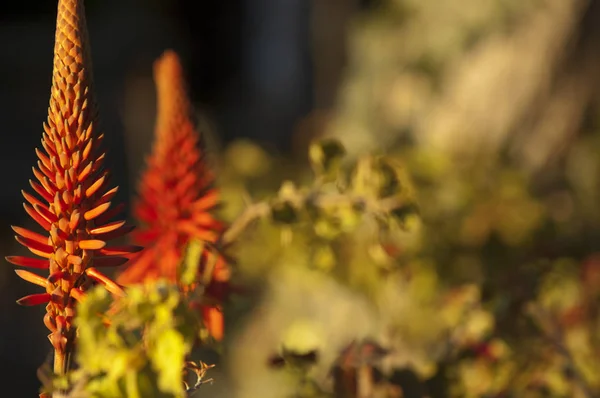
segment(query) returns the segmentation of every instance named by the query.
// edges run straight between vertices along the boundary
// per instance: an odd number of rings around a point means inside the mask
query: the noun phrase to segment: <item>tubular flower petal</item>
[[[35,150],[39,160],[33,169],[34,179],[29,181],[34,193],[23,192],[26,212],[46,231],[42,234],[19,227],[12,228],[19,235],[15,238],[33,253],[45,259],[10,256],[6,260],[18,266],[49,270],[48,278],[20,269],[16,273],[23,279],[46,288],[46,293],[34,294],[20,299],[18,303],[24,305],[48,304],[44,322],[51,332],[49,338],[55,349],[55,371],[58,358],[63,357],[75,335],[72,323],[75,303],[82,298],[85,291],[95,283],[100,283],[121,294],[117,285],[102,274],[92,271],[100,250],[106,250],[106,235],[129,231],[122,221],[111,221],[106,215],[116,215],[108,211],[116,188],[109,187],[108,174],[103,166],[104,156],[101,147],[103,136],[98,130],[98,114],[94,93],[90,52],[83,0],[58,0],[52,83],[47,122],[43,124],[42,147]],[[125,261],[122,257],[109,259],[101,255],[98,266],[122,265]],[[129,254],[128,247],[121,247],[120,255]]]
[[[204,247],[214,247],[223,230],[223,224],[214,217],[213,213],[219,202],[219,193],[213,185],[214,177],[200,148],[200,137],[191,118],[191,106],[187,96],[182,68],[178,57],[174,51],[167,51],[154,63],[154,77],[157,88],[157,106],[158,112],[155,130],[155,141],[138,189],[138,199],[134,207],[135,214],[141,225],[133,235],[134,242],[145,247],[150,247],[132,259],[129,266],[119,275],[117,281],[124,285],[139,283],[163,277],[176,283],[178,266],[181,262],[185,246],[192,240],[201,240],[209,244]],[[222,316],[215,315],[216,305],[212,305],[203,310],[205,324],[217,340],[222,337]],[[203,254],[198,279],[212,281],[212,275],[205,276],[206,260],[211,255],[218,255],[220,267],[227,267],[221,256],[207,250]]]
[[[34,294],[26,296],[16,301],[19,305],[28,306],[32,306],[49,303],[51,299],[51,295],[47,293],[43,293],[39,294]]]

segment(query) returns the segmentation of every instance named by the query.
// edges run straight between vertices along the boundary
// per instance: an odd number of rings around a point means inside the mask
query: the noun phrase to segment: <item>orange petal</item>
[[[53,213],[46,208],[45,206],[33,205],[33,207],[36,211],[50,222],[52,223],[58,221],[58,216]]]
[[[37,274],[24,270],[15,270],[15,273],[21,278],[29,282],[40,286],[45,287],[48,285],[48,280],[45,278]]]
[[[204,323],[210,334],[215,340],[220,341],[223,339],[224,331],[224,318],[222,312],[218,308],[214,307],[208,307],[204,306],[202,309],[203,319]]]
[[[106,244],[106,242],[99,240],[89,239],[91,240],[83,240],[78,243],[79,247],[80,248],[86,250],[97,250],[103,248]]]
[[[115,239],[123,236],[128,234],[130,232],[135,229],[135,225],[130,225],[128,226],[124,226],[114,231],[96,235],[96,237],[105,241],[107,241]]]
[[[107,291],[121,297],[125,296],[125,293],[121,287],[107,276],[103,274],[99,271],[93,267],[86,269],[85,273],[90,277],[100,283],[103,284]]]
[[[104,213],[110,206],[111,202],[106,202],[84,213],[84,216],[85,220],[92,220]]]
[[[111,189],[101,196],[96,203],[99,204],[111,201],[116,194],[118,190],[118,186]]]
[[[51,168],[51,166],[50,159],[38,148],[36,148],[35,151],[38,157],[45,166],[49,169]]]
[[[81,182],[83,181],[88,177],[92,170],[93,163],[91,162],[89,162],[79,174],[78,177],[78,181]],[[91,142],[87,145],[90,146],[90,150],[91,148]]]
[[[29,215],[43,228],[48,231],[49,231],[51,227],[51,223],[31,207],[24,203],[23,206],[28,215]]]
[[[49,203],[53,200],[53,196],[48,192],[47,192],[45,188],[41,185],[32,180],[29,180],[31,186],[34,190],[37,193],[45,200]]]
[[[15,239],[21,244],[36,254],[38,254],[37,252],[43,253],[42,257],[45,257],[49,258],[54,251],[53,247],[49,245],[41,243],[37,241],[19,236],[15,236]]]
[[[42,236],[42,235],[21,227],[15,226],[11,226],[11,227],[15,232],[23,237],[31,239],[38,242],[42,244],[47,244],[48,240],[48,236]]]
[[[98,179],[91,185],[87,188],[85,192],[85,196],[89,198],[89,197],[93,196],[104,183],[106,178],[106,175],[104,175]]]
[[[80,221],[81,217],[81,215],[79,211],[78,210],[74,210],[71,214],[69,222],[69,229],[72,231],[74,231],[77,227]]]
[[[124,203],[120,203],[109,210],[96,219],[96,224],[101,225],[108,223],[110,219],[120,213],[125,209]]]
[[[90,233],[94,235],[107,233],[115,230],[119,228],[124,225],[126,221],[122,220],[123,221],[115,221],[100,227],[97,227],[91,230],[90,229]]]
[[[77,302],[81,302],[84,298],[85,297],[85,293],[79,288],[74,288],[70,290],[70,296],[74,298]]]

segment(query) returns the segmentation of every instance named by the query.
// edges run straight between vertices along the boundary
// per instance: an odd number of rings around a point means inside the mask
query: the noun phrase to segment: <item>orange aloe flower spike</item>
[[[193,239],[201,240],[212,246],[216,244],[223,230],[223,224],[212,215],[219,202],[218,190],[213,186],[214,177],[200,148],[200,137],[192,120],[192,108],[187,95],[183,71],[179,58],[175,52],[168,50],[154,63],[154,77],[157,89],[157,107],[158,113],[155,128],[155,140],[138,188],[138,199],[134,206],[134,212],[141,225],[133,235],[134,242],[149,248],[139,256],[133,259],[129,266],[119,275],[117,281],[122,284],[133,284],[163,277],[176,283],[177,271],[185,246]],[[210,330],[216,330],[215,337],[220,339],[222,326],[209,324],[223,321],[211,311],[205,311],[205,321]],[[219,268],[227,267],[221,255],[219,259]],[[203,255],[203,264],[212,253],[207,251]],[[201,263],[200,272],[204,269]]]
[[[39,161],[33,171],[36,181],[31,181],[31,185],[38,196],[23,192],[26,212],[46,231],[42,234],[18,227],[12,227],[18,235],[17,240],[42,259],[14,256],[7,257],[8,261],[19,266],[49,270],[48,277],[37,276],[30,272],[16,272],[21,278],[46,288],[46,292],[27,296],[17,302],[23,305],[47,304],[44,322],[51,332],[49,338],[55,350],[54,369],[57,374],[64,374],[67,370],[69,356],[72,350],[75,331],[72,323],[75,304],[87,289],[99,282],[118,294],[122,293],[118,286],[94,269],[96,257],[106,265],[118,265],[124,262],[119,258],[111,261],[105,256],[98,256],[99,251],[110,252],[103,236],[109,231],[113,237],[130,230],[121,222],[104,222],[101,216],[111,204],[104,197],[115,189],[110,190],[107,172],[103,166],[104,155],[101,150],[102,135],[98,130],[98,113],[94,95],[90,52],[83,0],[58,0],[52,84],[47,123],[43,124],[42,149],[36,150]],[[139,251],[138,247],[126,247],[129,253]]]

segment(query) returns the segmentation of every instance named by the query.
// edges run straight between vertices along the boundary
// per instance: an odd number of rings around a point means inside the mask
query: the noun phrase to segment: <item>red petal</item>
[[[32,205],[36,204],[40,206],[43,206],[43,203],[38,199],[34,196],[30,194],[23,190],[21,192],[24,198]]]
[[[43,228],[48,231],[49,231],[51,227],[51,223],[47,220],[31,207],[24,203],[23,206],[24,207],[26,212]]]
[[[39,184],[32,180],[29,180],[31,186],[34,190],[37,193],[44,199],[49,203],[53,201],[53,196],[49,193]]]
[[[15,232],[23,237],[31,239],[40,243],[46,245],[48,241],[48,237],[18,226],[11,226],[11,227]]]
[[[23,297],[21,299],[17,300],[17,304],[25,306],[32,306],[49,303],[51,299],[51,295],[48,293],[42,293],[40,294],[34,294]]]
[[[33,207],[36,211],[50,222],[52,223],[58,221],[58,216],[48,210],[45,206],[33,205]]]
[[[128,260],[128,258],[122,257],[103,257],[97,256],[99,257],[94,257],[93,262],[93,266],[96,267],[108,267],[119,266],[125,264]]]
[[[126,255],[139,252],[144,248],[140,246],[130,245],[125,245],[123,246],[105,247],[99,250],[98,252],[105,255],[109,256],[113,256]]]
[[[49,261],[46,259],[39,259],[20,256],[8,256],[4,258],[9,262],[15,265],[32,268],[39,269],[49,269]]]
[[[215,231],[199,227],[188,221],[184,221],[177,224],[177,229],[182,232],[186,233],[194,237],[194,238],[202,240],[208,242],[215,242],[218,238],[219,235]]]
[[[54,252],[54,248],[52,246],[36,241],[32,239],[26,238],[19,236],[15,236],[15,239],[21,244],[31,250],[36,252],[35,254],[39,254],[37,252],[40,252],[46,254],[42,257],[50,256]]]
[[[192,209],[196,211],[201,210],[206,210],[211,208],[217,205],[219,200],[219,194],[216,189],[212,189],[207,192],[192,205]]]
[[[136,243],[141,243],[142,245],[147,244],[145,245],[153,244],[160,237],[161,231],[157,229],[151,229],[149,230],[139,230],[135,232],[133,238]]]

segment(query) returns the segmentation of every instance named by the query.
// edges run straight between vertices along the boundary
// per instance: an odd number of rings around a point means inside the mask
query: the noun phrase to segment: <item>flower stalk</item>
[[[69,368],[75,343],[76,330],[73,324],[76,305],[85,295],[86,290],[97,284],[103,285],[113,294],[124,295],[122,288],[98,269],[121,265],[127,261],[127,256],[141,249],[135,246],[109,247],[107,241],[124,235],[132,229],[122,221],[110,221],[124,207],[111,205],[118,188],[110,188],[108,172],[103,166],[105,155],[100,148],[104,135],[98,131],[98,111],[93,92],[92,66],[83,0],[58,0],[52,83],[47,122],[43,124],[42,147],[35,150],[39,160],[33,170],[35,180],[29,180],[33,193],[23,191],[25,212],[42,228],[43,234],[13,225],[17,241],[38,257],[10,256],[6,259],[16,266],[49,271],[46,277],[30,271],[19,269],[15,271],[20,278],[44,288],[46,292],[29,295],[18,300],[19,304],[27,306],[46,304],[45,325],[50,331],[49,339],[54,349],[54,374],[65,375]]]
[[[178,272],[186,246],[193,241],[203,241],[203,248],[198,269],[198,277],[193,285],[204,285],[206,294],[203,301],[199,305],[205,324],[213,338],[221,339],[223,332],[223,318],[219,304],[228,289],[229,270],[224,259],[215,248],[224,226],[212,215],[219,202],[219,191],[213,186],[214,177],[200,148],[200,137],[192,119],[192,108],[187,95],[183,71],[179,58],[175,52],[168,50],[154,63],[154,77],[157,89],[157,106],[158,112],[155,129],[155,141],[138,189],[138,199],[134,206],[134,212],[141,225],[139,229],[132,235],[135,243],[146,247],[117,278],[118,282],[127,285],[163,278],[178,283]],[[190,293],[195,286],[187,286],[182,289]]]

